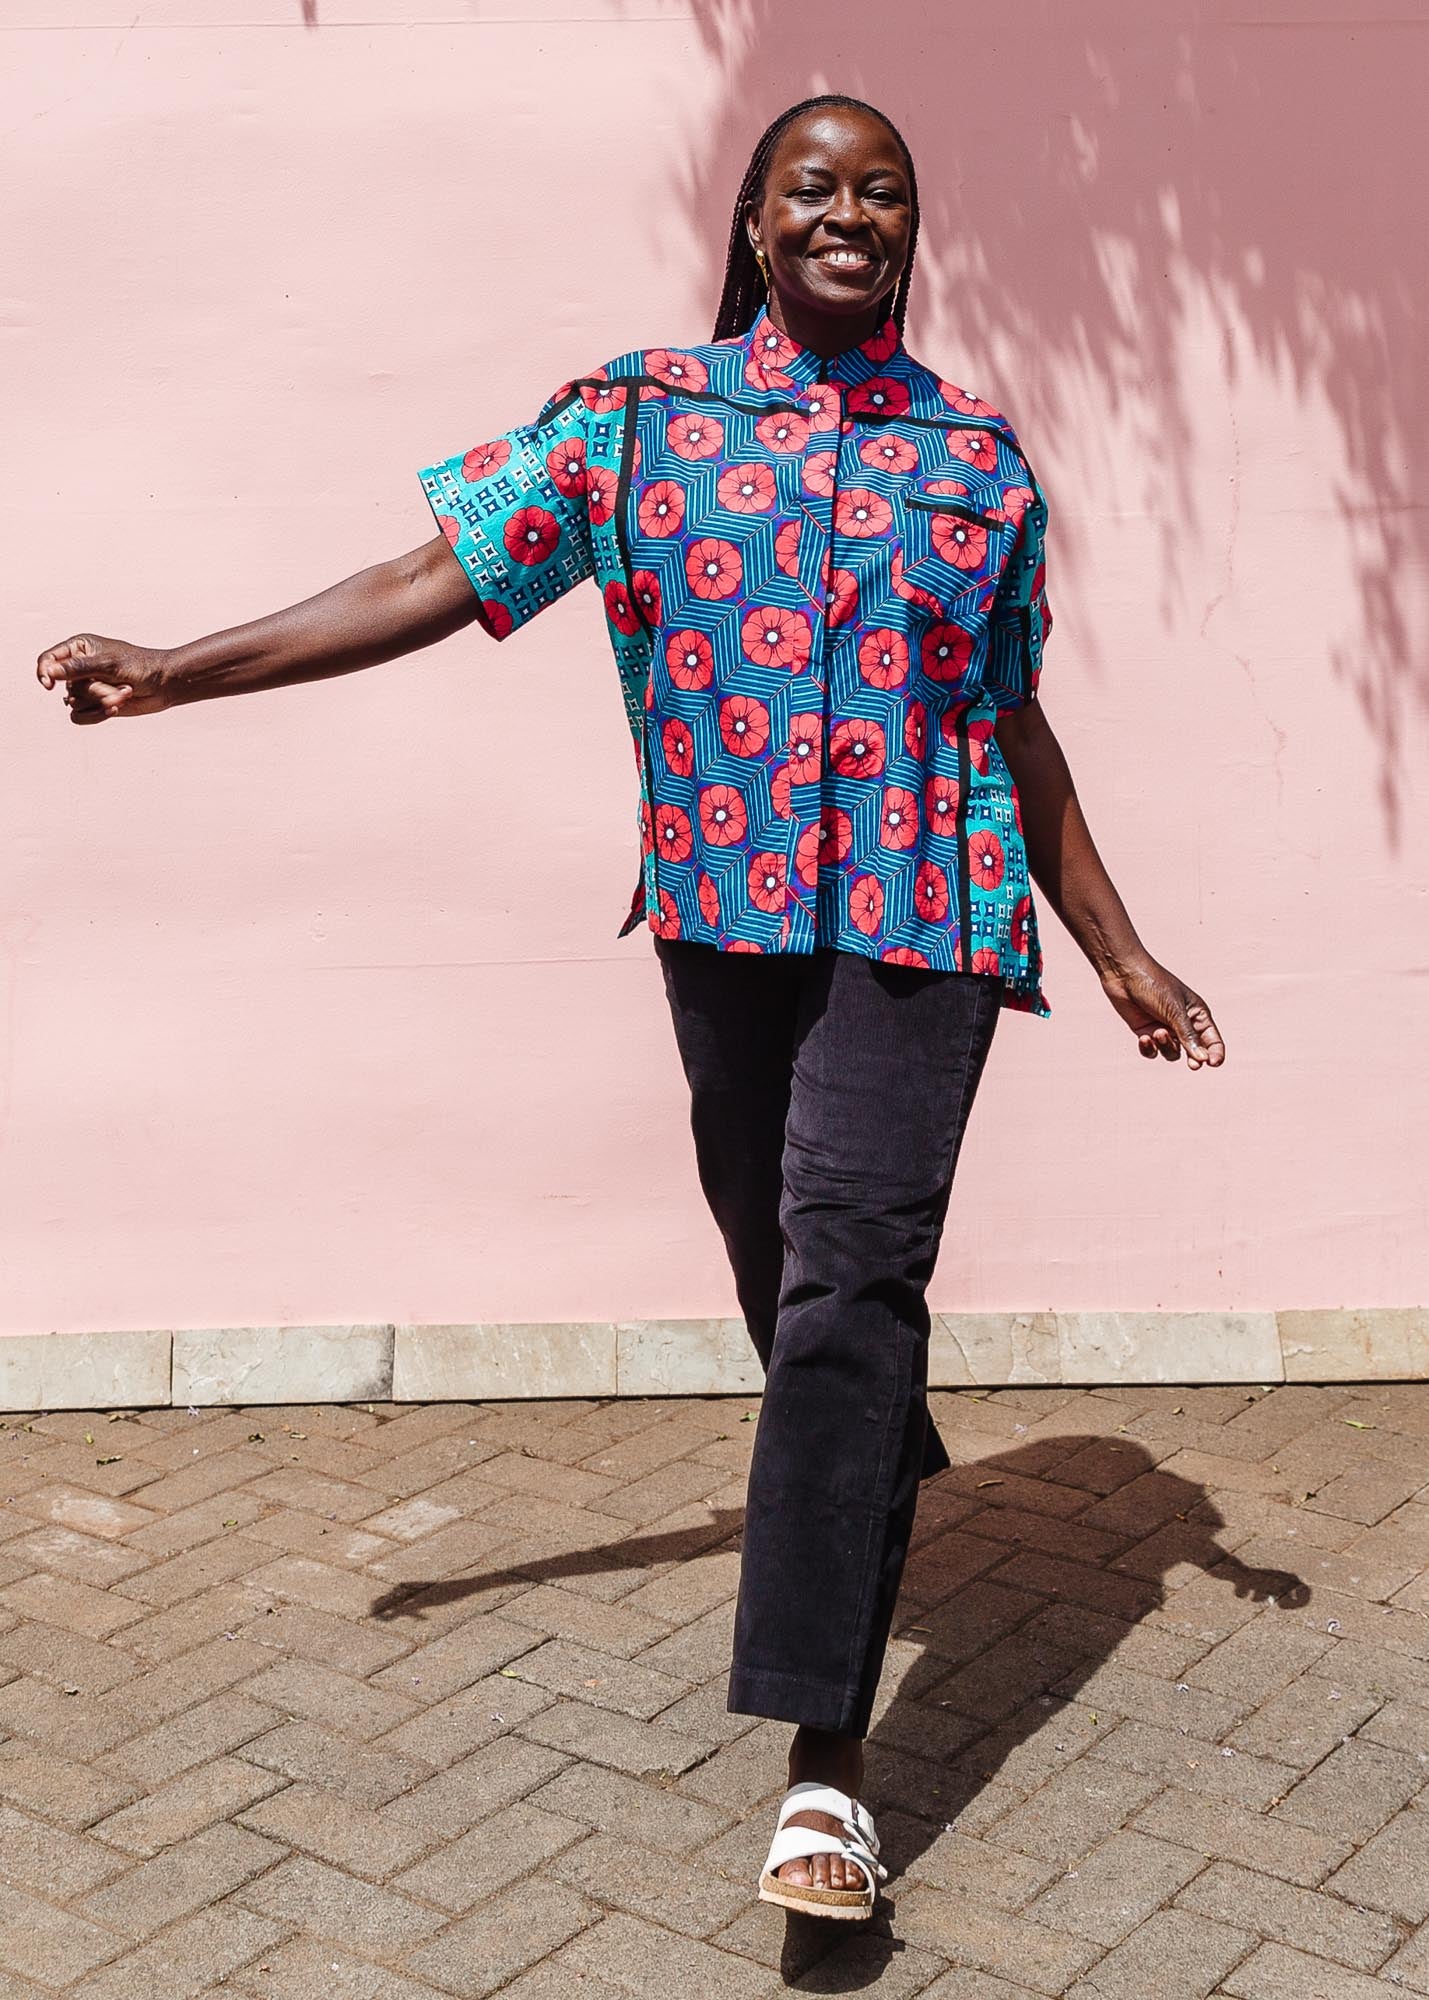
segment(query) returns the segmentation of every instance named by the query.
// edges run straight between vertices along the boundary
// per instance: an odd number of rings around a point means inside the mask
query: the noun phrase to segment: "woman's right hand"
[[[171,706],[175,696],[166,683],[167,651],[81,633],[45,650],[37,661],[37,675],[44,688],[64,687],[64,698],[74,724],[96,724],[120,715],[152,714]]]

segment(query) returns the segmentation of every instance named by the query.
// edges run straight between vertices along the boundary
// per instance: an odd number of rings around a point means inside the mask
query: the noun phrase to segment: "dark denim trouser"
[[[867,1732],[915,1511],[919,1481],[949,1463],[926,1407],[928,1311],[925,1303],[966,1121],[999,1016],[1001,985],[994,977],[893,966],[826,949],[810,955],[730,954],[699,944],[657,941],[691,1100],[700,1181],[729,1250],[737,1294],[767,1375],[749,1477],[729,1709],[863,1736]]]

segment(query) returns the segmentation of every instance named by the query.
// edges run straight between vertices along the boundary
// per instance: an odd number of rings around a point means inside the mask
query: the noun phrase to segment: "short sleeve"
[[[577,392],[560,392],[533,423],[516,428],[423,470],[419,476],[435,517],[480,599],[490,630],[501,639],[594,572],[587,493],[585,406]]]
[[[1018,706],[1036,699],[1040,682],[1044,644],[1052,628],[1052,615],[1046,592],[1045,540],[1047,513],[1045,501],[1029,470],[1029,485],[1011,490],[1006,499],[1021,503],[1017,537],[994,598],[989,627],[989,674],[995,687],[1009,698],[1003,705]]]

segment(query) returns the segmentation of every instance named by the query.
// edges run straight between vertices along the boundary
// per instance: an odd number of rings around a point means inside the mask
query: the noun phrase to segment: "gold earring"
[[[767,290],[769,279],[767,257],[761,247],[756,246],[754,252],[756,261]]]

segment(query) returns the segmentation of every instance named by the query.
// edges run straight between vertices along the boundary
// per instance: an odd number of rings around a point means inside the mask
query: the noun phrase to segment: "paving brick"
[[[884,1811],[878,1821],[886,1865],[905,1879],[943,1888],[978,1903],[1012,1911],[1023,1910],[1062,1873],[1058,1865],[1031,1859],[996,1841],[975,1838],[958,1831],[936,1831],[909,1815]]]
[[[252,1573],[252,1584],[282,1602],[350,1620],[361,1620],[370,1616],[375,1589],[367,1578],[331,1564],[296,1555],[270,1561]]]
[[[457,1763],[518,1724],[540,1713],[552,1699],[541,1689],[501,1675],[490,1677],[434,1706],[384,1737],[380,1746],[422,1761],[431,1770]]]
[[[1247,1960],[1226,1977],[1220,1991],[1236,2000],[1386,2000],[1387,1988],[1382,1980],[1348,1970],[1342,1965],[1273,1943],[1262,1944]]]
[[[1429,1993],[1429,1931],[1422,1928],[1416,1935],[1380,1969],[1383,1977],[1401,1987],[1407,1987],[1417,1993]]]
[[[1386,1748],[1402,1751],[1417,1758],[1422,1762],[1429,1763],[1429,1709],[1408,1701],[1395,1700],[1389,1702],[1367,1721],[1357,1733],[1360,1740],[1368,1740]]]
[[[191,1598],[198,1591],[227,1583],[238,1577],[252,1573],[271,1561],[271,1550],[243,1533],[232,1531],[192,1548],[169,1560],[152,1565],[120,1586],[125,1595],[160,1610]]]
[[[1057,1691],[1097,1708],[1212,1741],[1219,1741],[1244,1713],[1247,1704],[1182,1683],[1173,1683],[1135,1671],[1114,1662],[1071,1676]]]
[[[1351,1686],[1384,1698],[1400,1695],[1422,1706],[1429,1706],[1429,1661],[1416,1659],[1396,1650],[1347,1638],[1336,1642],[1334,1651],[1315,1663],[1308,1671],[1317,1678],[1331,1679],[1334,1684]]]
[[[675,1937],[664,1929],[621,1912],[588,1929],[553,1961],[568,1975],[591,1975],[619,1993],[640,2000],[657,2000],[657,1996],[679,1993],[681,2000],[768,2000],[783,1987],[780,1973],[695,1940]],[[581,1993],[573,1978],[569,1992]]]
[[[1265,1703],[1332,1649],[1335,1640],[1280,1621],[1268,1612],[1222,1641],[1185,1670],[1184,1677],[1191,1686],[1235,1698],[1255,1707]]]
[[[476,1570],[488,1569],[505,1557],[513,1544],[513,1525],[496,1518],[494,1509],[489,1517],[474,1519],[461,1518],[371,1564],[367,1574],[392,1586],[424,1584]],[[518,1520],[526,1521],[539,1502],[513,1500],[508,1505],[522,1512]],[[459,1509],[464,1514],[471,1503],[463,1496]],[[592,1517],[575,1513],[575,1518],[589,1525]],[[436,1489],[436,1498],[448,1489]]]
[[[241,1890],[238,1899],[244,1907],[367,1955],[389,1960],[439,1930],[445,1919],[400,1894],[351,1877],[347,1873],[300,1854],[289,1858]]]
[[[375,1808],[420,1784],[432,1774],[430,1765],[375,1745],[357,1743],[306,1721],[292,1721],[244,1744],[242,1759],[291,1779],[310,1783],[358,1805]]]
[[[919,1612],[920,1640],[925,1650],[951,1662],[969,1662],[1043,1609],[1043,1600],[1031,1590],[1010,1590],[997,1581],[981,1579],[959,1592],[950,1603]]]
[[[920,2000],[1030,2000],[1031,1989],[962,1968],[955,1968],[947,1972],[924,1990]]]
[[[459,1518],[461,1509],[453,1504],[440,1504],[420,1494],[394,1504],[377,1513],[362,1516],[364,1526],[373,1533],[405,1543],[414,1542]],[[371,1494],[364,1496],[370,1505]]]
[[[374,1687],[410,1695],[419,1685],[423,1702],[439,1701],[477,1682],[526,1653],[534,1652],[540,1643],[539,1635],[527,1627],[494,1615],[475,1616],[443,1636],[406,1652],[401,1660],[373,1674]]]
[[[94,1837],[130,1855],[148,1857],[236,1814],[281,1786],[283,1779],[235,1759],[218,1757],[193,1769],[135,1802],[95,1822]]]
[[[1317,1762],[1373,1715],[1379,1704],[1377,1697],[1337,1688],[1329,1681],[1307,1676],[1276,1696],[1231,1733],[1228,1739],[1234,1747],[1258,1755],[1268,1755],[1287,1765],[1304,1769]]]
[[[76,1634],[28,1621],[0,1634],[0,1663],[71,1693],[102,1694],[141,1672],[140,1663],[119,1648]]]
[[[393,1885],[414,1897],[460,1915],[587,1836],[587,1828],[578,1822],[537,1808],[526,1802],[519,1802],[494,1814],[469,1833],[444,1844],[396,1878]]]
[[[9,1805],[0,1807],[0,1879],[60,1902],[77,1897],[103,1884],[128,1867],[128,1860],[91,1839],[49,1826]]]
[[[631,1840],[642,1840],[678,1855],[711,1840],[729,1825],[731,1815],[658,1784],[646,1784],[585,1765],[572,1764],[530,1796],[528,1802],[542,1810],[582,1823],[585,1827]]]
[[[256,1499],[265,1505],[292,1508],[326,1520],[361,1524],[373,1533],[384,1536],[392,1532],[370,1520],[379,1499],[370,1486],[334,1479],[297,1466],[278,1466],[243,1488],[243,1497]]]
[[[1121,1828],[1140,1807],[1159,1794],[1160,1780],[1090,1758],[1080,1758],[1067,1769],[1057,1772],[1024,1803],[996,1823],[996,1842],[1052,1863],[1070,1866],[1107,1836]],[[1157,1828],[1149,1826],[1141,1830],[1156,1835]],[[1178,1838],[1174,1831],[1162,1838]]]
[[[1015,1915],[983,1909],[970,1902],[930,1889],[915,1889],[898,1898],[898,1932],[909,1941],[958,1964],[989,1973],[1047,1995],[1059,1995],[1103,1953],[1097,1945]]]
[[[65,1751],[76,1760],[102,1755],[132,1734],[136,1726],[132,1720],[106,1704],[104,1697],[71,1696],[31,1677],[19,1677],[0,1688],[0,1732]]]
[[[108,1698],[112,1711],[129,1719],[129,1729],[137,1731],[165,1721],[192,1707],[206,1697],[222,1693],[267,1665],[270,1660],[262,1647],[240,1635],[210,1640],[175,1659],[142,1671]]]
[[[242,1909],[224,1904],[183,1920],[160,1936],[99,1970],[72,1990],[73,2000],[156,2000],[196,2000],[197,1995],[222,1989],[230,1972],[252,1959],[283,1934],[281,1928]]]
[[[1155,1912],[1123,1943],[1099,1963],[1089,1978],[1070,1989],[1068,2000],[1149,2000],[1203,2000],[1257,1942],[1250,1933],[1229,1928],[1181,1909]]]
[[[47,1987],[68,1985],[119,1952],[123,1945],[119,1938],[72,1910],[62,1911],[47,1902],[0,1884],[0,1966],[18,1975],[44,1981]]]
[[[738,1550],[719,1549],[668,1570],[665,1574],[641,1583],[624,1599],[629,1608],[672,1624],[683,1623],[731,1600],[737,1592],[740,1560]]]
[[[678,1775],[704,1759],[715,1745],[709,1737],[698,1738],[667,1727],[661,1722],[636,1720],[611,1710],[597,1710],[584,1703],[557,1701],[518,1724],[520,1735],[588,1762],[610,1767],[636,1777],[658,1774]]]
[[[1178,1789],[1160,1791],[1131,1822],[1135,1830],[1176,1843],[1208,1857],[1233,1861],[1307,1888],[1318,1885],[1350,1852],[1350,1842],[1295,1826],[1271,1815],[1247,1811],[1222,1800],[1213,1801]]]
[[[1352,1909],[1332,1897],[1294,1886],[1231,1864],[1214,1862],[1179,1895],[1177,1905],[1276,1942],[1289,1943],[1352,1968],[1368,1971],[1380,1965],[1399,1941],[1400,1933],[1388,1918]]]
[[[689,1936],[707,1939],[748,1903],[749,1886],[731,1883],[705,1867],[701,1856],[675,1856],[631,1840],[595,1833],[548,1863],[545,1873],[607,1904]]]
[[[450,1926],[438,1940],[409,1953],[406,1963],[417,1975],[429,1977],[466,2000],[480,2000],[597,1920],[600,1914],[597,1906],[575,1890],[537,1875],[511,1888],[468,1917]]]
[[[152,1522],[155,1517],[152,1511],[144,1507],[60,1483],[39,1486],[15,1499],[15,1512],[90,1537],[117,1540]]]
[[[246,1829],[330,1863],[367,1881],[383,1881],[408,1865],[434,1844],[435,1837],[350,1802],[332,1790],[292,1783],[243,1812],[239,1823]]]
[[[1238,1751],[1230,1746],[1218,1747],[1141,1723],[1127,1721],[1095,1746],[1095,1756],[1178,1786],[1260,1811],[1284,1796],[1294,1783],[1297,1773],[1290,1767]]]
[[[682,1776],[678,1787],[687,1796],[735,1809],[747,1809],[786,1789],[789,1731],[785,1725],[765,1721],[721,1748],[714,1755]]]
[[[269,1555],[274,1548],[292,1553],[305,1554],[320,1562],[359,1567],[393,1550],[393,1539],[346,1523],[325,1520],[319,1516],[296,1509],[284,1508],[255,1520],[247,1530],[247,1539],[266,1546]]]
[[[646,1720],[690,1691],[690,1682],[659,1671],[554,1639],[514,1661],[512,1673],[552,1692],[612,1709]]]
[[[1106,1946],[1116,1945],[1205,1866],[1204,1857],[1138,1833],[1124,1832],[1111,1835],[1031,1906],[1028,1915],[1055,1930],[1069,1931]]]
[[[388,1627],[360,1624],[324,1610],[286,1604],[282,1609],[255,1617],[243,1630],[244,1636],[273,1651],[308,1659],[362,1679],[409,1653],[412,1644],[410,1638]]]
[[[31,1619],[98,1641],[144,1617],[142,1606],[128,1602],[109,1591],[41,1572],[26,1576],[0,1591],[0,1606],[18,1617]]]
[[[1329,1879],[1325,1888],[1352,1904],[1378,1910],[1417,1925],[1429,1918],[1429,1812],[1400,1813]]]
[[[238,1983],[230,1981],[223,1990],[254,1996],[254,2000],[447,2000],[434,1986],[353,1957],[329,1941],[296,1936],[288,1942],[264,1952],[260,1960],[245,1968]]]
[[[81,1831],[135,1800],[139,1787],[90,1766],[70,1762],[50,1753],[13,1742],[0,1746],[0,1798],[71,1830]]]
[[[204,1591],[165,1610],[142,1616],[139,1623],[125,1627],[121,1643],[126,1651],[151,1664],[162,1664],[230,1631],[237,1632],[267,1611],[272,1602],[240,1581]],[[142,1613],[144,1606],[132,1607]]]
[[[284,1858],[285,1848],[225,1823],[211,1827],[136,1865],[105,1887],[90,1894],[78,1907],[86,1916],[132,1938],[143,1938],[227,1895]]]
[[[1274,1812],[1291,1823],[1356,1841],[1367,1839],[1424,1786],[1425,1772],[1416,1760],[1365,1743],[1351,1742],[1342,1745],[1285,1796]]]
[[[143,1551],[145,1556],[156,1561],[172,1559],[229,1533],[233,1528],[242,1529],[261,1516],[265,1505],[253,1487],[222,1493],[177,1512],[162,1515],[130,1538],[127,1547],[132,1551]]]
[[[876,1986],[881,2000],[911,2000],[911,1996],[927,1994],[942,1965],[941,1959],[899,1943],[899,1948],[891,1952],[889,1941],[875,1931],[846,1926],[826,1953],[791,1983],[794,1993],[843,1994]],[[963,1988],[964,1995],[993,1994],[993,1982]],[[1002,1985],[999,2000],[1008,2000],[1014,1990]]]
[[[1360,1464],[1351,1467],[1322,1487],[1306,1503],[1308,1509],[1370,1524],[1378,1522],[1416,1494],[1425,1484],[1424,1471],[1400,1472],[1386,1465]]]
[[[1160,1596],[1153,1585],[1144,1580],[1029,1550],[1023,1550],[1012,1557],[997,1573],[997,1581],[1004,1586],[1024,1589],[1047,1597],[1058,1598],[1132,1621],[1157,1605]]]
[[[383,1815],[419,1829],[430,1828],[444,1838],[454,1838],[507,1805],[542,1786],[569,1762],[564,1755],[507,1735],[390,1802]]]
[[[309,1660],[280,1660],[244,1682],[245,1694],[291,1717],[319,1721],[335,1732],[368,1741],[391,1730],[421,1711],[417,1702],[393,1689],[376,1688],[356,1677],[339,1673]]]
[[[1125,1547],[1126,1535],[1086,1527],[1085,1518],[1068,1519],[1008,1506],[995,1505],[982,1510],[961,1524],[966,1531],[960,1540],[1010,1544],[1040,1550],[1045,1553],[1093,1563],[1105,1561]],[[938,1545],[930,1544],[930,1555]]]
[[[135,1779],[147,1786],[159,1786],[211,1758],[231,1752],[274,1726],[280,1719],[274,1711],[231,1690],[213,1698],[155,1728],[123,1743],[104,1760],[112,1775]]]

